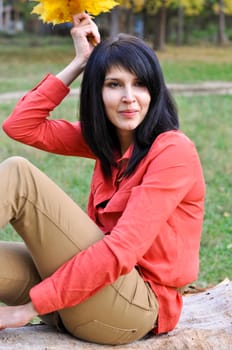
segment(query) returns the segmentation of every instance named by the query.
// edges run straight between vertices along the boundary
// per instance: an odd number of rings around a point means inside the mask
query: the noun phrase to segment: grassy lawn
[[[46,72],[57,73],[68,62],[72,59],[73,53],[72,40],[68,37],[61,38],[51,37],[40,38],[34,37],[22,36],[17,39],[15,38],[8,39],[0,37],[0,93],[12,91],[28,90],[41,79]],[[223,81],[232,81],[232,71],[231,67],[232,57],[232,47],[221,48],[213,47],[180,47],[180,48],[169,46],[166,51],[157,53],[164,71],[167,83],[193,83],[212,80]]]
[[[203,285],[217,282],[226,277],[232,278],[231,266],[232,248],[232,198],[231,194],[232,184],[232,141],[231,137],[232,129],[232,121],[231,117],[232,103],[232,96],[215,96],[210,96],[176,97],[179,108],[182,129],[195,143],[199,152],[203,167],[206,181],[207,191],[204,223],[201,250],[201,268],[199,278],[199,284]]]
[[[227,277],[232,278],[231,266],[232,246],[232,198],[230,189],[232,188],[232,120],[231,116],[232,106],[232,96],[212,96],[175,96],[179,109],[181,128],[195,143],[202,161],[207,185],[206,209],[201,248],[201,270],[197,284],[203,286],[217,283]],[[47,71],[55,73],[72,57],[72,46],[69,38],[63,38],[58,42],[52,38],[44,43],[37,42],[37,46],[32,47],[32,42],[28,39],[23,42],[11,42],[11,46],[2,41],[0,55],[0,93],[5,92],[28,89],[41,79]],[[232,80],[232,48],[218,49],[213,47],[183,48],[168,47],[165,53],[158,53],[168,83],[183,82],[193,83],[201,81],[220,80]],[[32,161],[53,179],[76,201],[85,209],[93,163],[89,160],[58,156],[48,154],[10,140],[4,133],[0,130],[0,160],[12,155],[20,155],[24,156]],[[72,120],[76,118],[77,98],[68,98],[54,112],[54,117],[66,117]],[[11,111],[16,101],[0,103],[0,124]],[[4,229],[0,230],[0,238],[5,240],[14,239],[19,239],[9,225]]]
[[[73,51],[71,39],[69,37],[61,38],[57,41],[52,36],[51,39],[44,39],[24,37],[19,37],[18,41],[14,38],[6,40],[0,39],[0,44],[1,48],[0,55],[0,93],[14,91],[22,91],[27,90],[34,86],[47,72],[55,74],[66,65],[72,58],[73,56]]]
[[[158,56],[162,65],[167,83],[196,83],[206,81],[232,81],[232,47],[221,48],[212,46],[210,47],[168,47],[166,51],[161,53],[158,52]]]

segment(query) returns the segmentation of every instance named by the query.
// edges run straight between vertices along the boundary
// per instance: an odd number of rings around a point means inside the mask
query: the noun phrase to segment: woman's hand
[[[71,33],[73,41],[76,54],[78,58],[82,57],[83,61],[86,62],[94,47],[94,46],[100,42],[100,35],[98,29],[96,25],[93,21],[91,17],[86,13],[84,12],[73,16],[73,28],[71,29]]]
[[[100,42],[100,35],[98,29],[96,25],[88,14],[84,12],[73,16],[73,28],[71,29],[71,33],[74,45],[75,51],[75,57],[72,61],[64,70],[57,74],[57,78],[59,78],[64,84],[69,85],[76,79],[83,70],[90,55],[95,45]]]
[[[6,328],[15,328],[23,326],[30,322],[30,320],[38,314],[33,305],[31,302],[28,303],[24,305],[14,306],[1,306],[0,309],[0,330],[2,330]]]

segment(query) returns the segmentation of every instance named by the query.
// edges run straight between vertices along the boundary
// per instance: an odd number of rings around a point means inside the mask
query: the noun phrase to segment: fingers
[[[87,19],[91,19],[91,18],[87,13],[83,12],[78,14],[73,15],[73,24],[74,26],[78,26],[82,21],[83,23],[83,20]]]
[[[76,37],[84,36],[94,45],[95,45],[100,42],[100,35],[98,29],[96,25],[93,21],[91,16],[88,14],[84,12],[82,12],[82,13],[74,15],[73,18],[73,27],[71,31],[72,36],[78,36]]]
[[[98,30],[98,28],[94,22],[94,25],[92,31],[92,36],[94,39],[95,44],[101,43],[100,42],[100,34]]]

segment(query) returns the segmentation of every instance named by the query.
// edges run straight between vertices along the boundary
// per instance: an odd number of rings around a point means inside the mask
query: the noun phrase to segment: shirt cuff
[[[49,278],[45,279],[45,280],[31,288],[30,293],[29,291],[30,298],[35,308],[39,315],[43,315],[57,310],[61,308],[59,306],[58,297],[56,296],[56,292],[53,284]],[[53,300],[57,300],[56,301],[55,305],[52,301]]]
[[[55,76],[49,73],[36,85],[32,91],[36,90],[43,95],[44,95],[50,100],[57,105],[61,102],[66,95],[70,92],[70,88],[66,85],[59,79]]]

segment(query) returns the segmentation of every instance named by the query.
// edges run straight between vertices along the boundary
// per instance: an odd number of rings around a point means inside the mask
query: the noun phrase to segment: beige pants
[[[9,222],[22,238],[25,243],[5,242],[0,242],[0,301],[10,305],[16,305],[25,303],[29,301],[28,293],[31,287],[46,277],[52,274],[56,269],[73,256],[97,241],[103,239],[103,234],[91,219],[58,187],[45,175],[25,159],[20,157],[12,157],[0,164],[0,228]],[[74,307],[61,310],[51,316],[59,316],[66,330],[80,339],[103,344],[120,344],[127,343],[143,337],[155,326],[158,313],[158,303],[149,285],[143,281],[136,269],[128,274],[120,277],[113,285],[107,286],[84,302]]]

